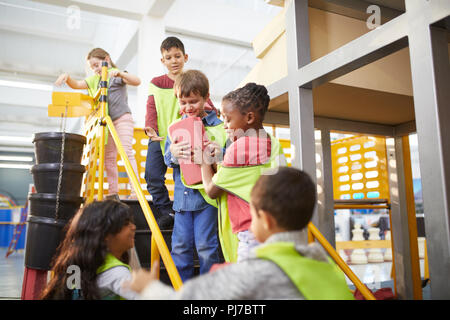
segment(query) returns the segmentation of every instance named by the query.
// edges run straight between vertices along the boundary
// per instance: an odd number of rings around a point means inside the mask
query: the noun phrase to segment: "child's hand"
[[[118,70],[114,70],[110,72],[109,73],[110,77],[122,77],[121,74],[122,73]]]
[[[146,134],[151,140],[152,141],[163,141],[164,139],[164,137],[160,137],[153,128],[149,127],[145,127],[144,130]]]
[[[198,147],[194,147],[191,157],[192,164],[193,163],[201,165],[203,162],[203,151],[201,146],[196,146]]]
[[[62,73],[64,74],[61,74],[55,82],[54,84],[59,87],[60,86],[63,84],[65,84],[68,79],[69,75],[66,73]]]
[[[170,151],[175,158],[187,159],[191,158],[191,152],[189,144],[190,143],[186,141],[182,141],[178,142],[176,141],[170,145]]]
[[[218,162],[222,159],[223,155],[223,152],[221,147],[217,142],[209,141],[205,146],[205,156],[207,156],[210,163],[214,163]]]
[[[157,272],[159,269],[159,259],[153,265],[150,272],[144,269],[140,269],[132,273],[132,277],[131,281],[124,282],[123,287],[127,289],[130,289],[140,294],[145,288],[148,285],[152,282],[158,279]]]

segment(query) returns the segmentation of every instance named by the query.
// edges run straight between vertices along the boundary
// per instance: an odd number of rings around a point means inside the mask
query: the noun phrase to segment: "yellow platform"
[[[65,115],[67,106],[67,117],[77,117],[88,116],[94,109],[94,99],[87,95],[81,93],[75,92],[52,92],[52,104],[48,105],[48,117],[60,117]]]

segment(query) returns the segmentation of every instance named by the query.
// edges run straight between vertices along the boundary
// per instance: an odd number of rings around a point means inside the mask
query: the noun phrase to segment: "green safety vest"
[[[355,300],[346,282],[344,274],[332,260],[328,258],[329,262],[320,261],[302,256],[295,248],[294,243],[290,242],[278,242],[261,246],[256,249],[256,257],[272,261],[280,267],[290,279],[305,298],[309,300]]]
[[[175,121],[181,118],[179,105],[178,100],[175,95],[173,88],[160,88],[156,86],[152,83],[150,83],[149,90],[149,95],[152,95],[154,98],[157,115],[158,135],[164,138],[160,143],[163,156],[165,152],[165,143],[167,138],[168,132],[168,127]]]
[[[99,87],[99,83],[101,79],[101,76],[97,74],[95,74],[85,79],[85,81],[88,87],[88,92],[89,96],[94,97],[95,97],[100,89]],[[108,68],[108,74],[109,76],[110,72],[117,70],[119,70],[116,68]],[[110,77],[108,76],[107,80],[108,86]]]
[[[220,146],[224,147],[226,145],[227,137],[226,133],[224,129],[224,125],[222,121],[221,123],[215,126],[205,126],[205,130],[208,137],[210,141],[217,142]],[[193,189],[197,189],[200,193],[207,203],[217,208],[217,202],[215,199],[211,199],[206,193],[202,183],[197,184],[193,185],[189,185],[185,182],[184,178],[183,173],[180,166],[180,175],[182,183],[187,187]],[[173,139],[170,137],[171,141]]]
[[[99,83],[101,79],[101,75],[95,74],[85,79],[85,81],[88,87],[88,95],[94,98],[97,94],[100,89],[99,87]],[[107,144],[108,140],[108,130],[106,126],[105,127],[105,145]],[[111,71],[118,70],[117,68],[108,68],[108,75]],[[109,113],[108,108],[108,104],[106,101],[106,115],[110,114]],[[108,76],[107,81],[107,89],[108,91],[109,81],[110,77]],[[97,104],[99,102],[95,102],[97,106]]]
[[[213,181],[215,185],[226,191],[218,198],[219,212],[219,221],[218,225],[219,233],[219,237],[224,257],[227,262],[237,262],[237,257],[238,239],[235,233],[233,234],[229,217],[227,202],[228,193],[234,194],[249,203],[251,190],[263,172],[269,169],[278,167],[280,165],[279,161],[281,156],[285,160],[283,150],[279,141],[270,134],[271,142],[271,154],[270,159],[267,163],[259,165],[236,167],[226,167],[222,165],[218,165],[217,173],[213,177]]]
[[[121,266],[127,267],[130,271],[131,273],[131,267],[127,264],[124,263],[118,259],[110,253],[107,253],[104,263],[96,270],[97,275],[110,269],[114,267]],[[113,293],[101,299],[104,300],[127,300],[124,298],[119,296],[119,295]]]

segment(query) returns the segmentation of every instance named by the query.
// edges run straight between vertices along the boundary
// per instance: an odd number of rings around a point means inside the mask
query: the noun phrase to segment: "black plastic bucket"
[[[57,163],[61,161],[62,132],[44,132],[42,133],[36,133],[34,136],[33,141],[35,148],[36,162],[37,164],[46,163]],[[64,163],[81,163],[83,148],[86,143],[86,136],[70,133],[65,133],[64,152]]]
[[[48,163],[44,164],[36,164],[30,169],[33,176],[33,179],[37,193],[56,193],[57,189],[60,167],[60,163]],[[71,196],[79,196],[80,194],[83,175],[86,167],[80,164],[64,163],[63,168],[60,194],[63,194]]]
[[[137,200],[120,200],[131,208],[134,218],[134,222],[136,226],[135,239],[135,245],[136,251],[140,261],[141,266],[144,268],[150,268],[151,262],[151,236],[152,234],[144,215],[139,203]],[[170,251],[171,249],[171,242],[172,230],[160,230]],[[150,207],[156,219],[158,219],[161,215],[157,208],[155,207],[151,201],[149,201]]]
[[[55,216],[56,210],[56,194],[48,193],[29,193],[28,197],[29,203],[29,209],[30,215],[34,216],[45,217],[56,219],[69,220],[73,217],[80,207],[80,206],[84,201],[84,197],[74,196],[69,196],[65,194],[61,194],[59,200],[59,204],[58,217]]]
[[[29,268],[41,270],[50,270],[51,266],[50,265],[59,245],[64,238],[65,234],[64,226],[68,223],[64,220],[56,220],[45,217],[31,216],[28,217],[27,224],[28,222],[25,255],[25,266]]]

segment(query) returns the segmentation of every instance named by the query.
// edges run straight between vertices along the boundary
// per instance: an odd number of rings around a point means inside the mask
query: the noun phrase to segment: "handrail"
[[[331,245],[315,226],[311,221],[308,225],[308,233],[317,239],[318,241],[328,253],[331,257],[341,269],[353,283],[355,286],[361,293],[366,300],[376,300],[376,299],[369,289],[364,285],[354,273],[351,269],[343,260]],[[309,241],[313,240],[309,236]]]
[[[175,290],[177,290],[182,287],[182,282],[169,251],[167,245],[164,240],[161,232],[147,200],[146,199],[129,160],[122,146],[121,142],[110,117],[106,116],[101,120],[105,121],[107,126],[116,145],[118,151],[124,163],[127,174],[135,191],[145,217],[152,233],[152,238],[156,244],[161,255],[161,257],[167,270],[169,277]]]
[[[390,205],[364,205],[350,204],[335,204],[334,207],[334,209],[338,210],[343,209],[390,209]]]
[[[334,200],[334,209],[390,209],[390,204],[388,200],[389,199],[348,199],[350,200],[344,199],[340,199],[338,200]]]

